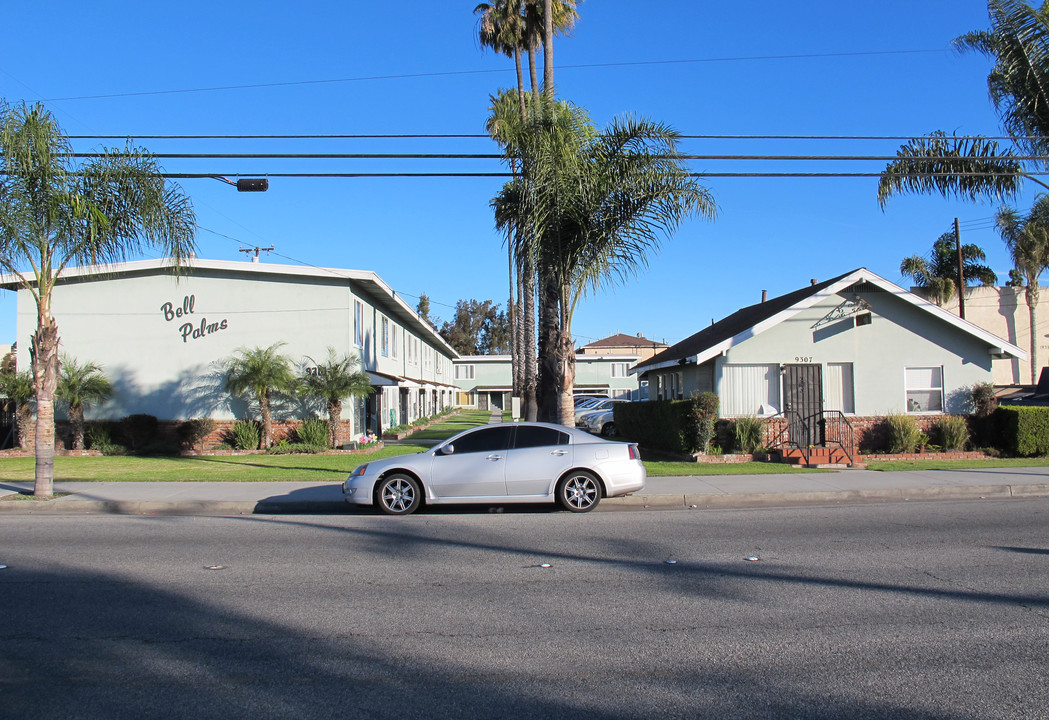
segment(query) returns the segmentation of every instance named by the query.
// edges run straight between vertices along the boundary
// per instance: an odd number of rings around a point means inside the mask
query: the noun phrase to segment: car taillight
[[[632,460],[639,460],[640,456],[636,445],[629,445],[628,448],[629,458]]]

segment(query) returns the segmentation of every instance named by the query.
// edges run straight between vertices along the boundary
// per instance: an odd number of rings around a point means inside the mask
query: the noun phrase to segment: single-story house
[[[325,360],[329,346],[339,354],[360,357],[360,368],[369,374],[374,392],[368,397],[344,402],[342,438],[346,440],[429,416],[454,404],[456,388],[452,380],[456,351],[374,272],[261,263],[192,259],[178,276],[167,259],[126,262],[104,267],[76,267],[63,270],[53,291],[53,309],[61,337],[60,353],[100,364],[116,390],[109,402],[88,411],[88,419],[116,419],[133,414],[148,414],[168,423],[203,416],[224,422],[254,416],[243,399],[230,397],[224,390],[220,363],[241,348],[267,347],[278,341],[285,343],[281,350],[297,363]],[[0,289],[17,290],[17,367],[30,368],[29,346],[37,322],[34,300],[13,275],[0,276]],[[324,409],[293,402],[275,407],[275,420],[293,420],[325,413]]]
[[[631,372],[648,381],[650,399],[682,399],[707,390],[719,395],[721,417],[778,416],[798,418],[795,442],[813,445],[818,426],[830,416],[848,418],[856,430],[864,425],[863,418],[878,418],[895,412],[926,416],[969,411],[972,385],[992,381],[992,362],[997,358],[1026,359],[1026,353],[1020,348],[861,267],[834,278],[741,309],[634,367]]]

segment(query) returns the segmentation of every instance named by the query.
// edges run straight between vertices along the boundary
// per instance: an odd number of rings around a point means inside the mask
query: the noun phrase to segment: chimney
[[[767,290],[762,290],[761,295],[761,302],[764,303],[767,301]]]
[[[819,281],[815,278],[811,278],[813,279],[810,279],[810,285],[816,285],[818,282]]]

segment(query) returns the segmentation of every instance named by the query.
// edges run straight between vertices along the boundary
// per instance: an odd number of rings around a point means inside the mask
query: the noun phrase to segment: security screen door
[[[820,429],[823,405],[821,364],[789,364],[784,366],[784,377],[783,375],[785,407],[788,419],[790,440],[802,447],[823,444]]]

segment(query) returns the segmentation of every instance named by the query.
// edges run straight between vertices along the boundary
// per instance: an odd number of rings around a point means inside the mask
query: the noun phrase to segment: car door
[[[505,475],[507,454],[513,425],[484,426],[453,439],[451,445],[454,451],[447,455],[441,449],[435,454],[431,467],[430,490],[440,498],[504,497],[506,493]]]
[[[513,447],[509,452],[506,465],[506,480],[507,494],[511,496],[531,496],[544,497],[550,493],[554,482],[567,470],[572,467],[574,451],[568,433],[549,427],[521,425],[516,428]]]

